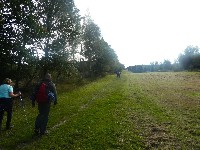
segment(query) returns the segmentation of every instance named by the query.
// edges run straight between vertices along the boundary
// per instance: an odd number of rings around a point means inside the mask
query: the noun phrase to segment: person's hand
[[[13,97],[17,97],[21,95],[21,92],[17,92],[19,93],[13,95]]]

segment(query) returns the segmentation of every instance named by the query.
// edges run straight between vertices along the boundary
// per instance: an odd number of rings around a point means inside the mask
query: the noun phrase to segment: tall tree
[[[170,61],[168,60],[164,60],[162,64],[161,63],[162,71],[168,71],[172,69],[172,65]]]
[[[179,63],[183,66],[183,68],[188,70],[195,69],[195,66],[197,66],[197,64],[194,65],[194,60],[196,64],[197,63],[196,59],[197,57],[195,56],[199,55],[199,48],[196,46],[197,47],[189,46],[185,49],[184,54],[180,54],[179,58],[178,59]]]
[[[121,69],[120,63],[119,62],[118,57],[115,52],[107,42],[105,42],[103,38],[102,38],[99,43],[99,45],[97,49],[98,49],[98,55],[96,56],[96,60],[97,60],[95,64],[96,70],[96,72],[102,73],[109,72],[113,72],[117,70],[120,71]]]
[[[83,32],[83,42],[82,40],[83,44],[83,49],[82,53],[84,57],[88,60],[89,64],[89,71],[91,71],[92,67],[92,63],[95,59],[96,54],[97,56],[97,51],[96,46],[97,46],[101,36],[100,29],[93,21],[90,17],[91,16],[86,16],[85,21],[84,19]]]
[[[2,34],[1,35],[0,40],[2,44],[0,48],[1,48],[1,60],[3,65],[0,66],[5,67],[6,67],[8,72],[10,67],[12,67],[12,73],[7,72],[3,75],[1,76],[4,76],[8,74],[15,74],[16,80],[16,86],[18,86],[18,81],[19,83],[20,78],[23,78],[22,67],[25,62],[26,64],[26,60],[29,56],[30,51],[25,47],[31,40],[29,39],[34,38],[35,32],[34,28],[35,22],[35,20],[37,20],[34,15],[35,8],[34,3],[32,0],[3,0],[1,4],[1,16],[0,29]],[[5,68],[0,68],[3,69]]]
[[[44,61],[43,68],[44,74],[46,73],[49,68],[50,64],[52,65],[52,58],[62,56],[59,54],[68,53],[69,47],[72,45],[79,34],[80,28],[80,15],[78,14],[79,10],[75,7],[74,2],[73,0],[38,0],[37,4],[38,6],[38,12],[40,15],[40,22],[45,30],[46,36],[42,40],[40,44],[41,48],[44,52],[44,58],[43,56]]]

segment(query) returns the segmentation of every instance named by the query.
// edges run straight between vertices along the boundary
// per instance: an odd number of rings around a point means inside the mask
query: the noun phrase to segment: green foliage
[[[189,70],[200,69],[199,58],[200,58],[199,49],[198,47],[189,46],[185,49],[184,54],[180,54],[179,59],[178,57],[179,62],[183,67],[184,69]]]
[[[29,57],[30,50],[25,47],[31,40],[29,39],[34,38],[34,27],[35,23],[34,20],[36,20],[35,16],[33,15],[34,9],[34,5],[32,1],[30,0],[25,1],[20,0],[9,1],[11,0],[4,0],[1,4],[1,10],[2,19],[0,23],[1,33],[2,33],[0,39],[1,43],[2,43],[0,48],[1,50],[1,70],[5,70],[5,72],[1,72],[1,77],[4,78],[12,73],[16,74],[15,75],[15,79],[19,79],[22,74],[24,73],[22,70],[22,64],[27,63],[26,60],[30,58]],[[11,68],[12,72],[7,71],[10,66],[14,66],[14,68]]]
[[[86,16],[85,19],[85,21],[83,25],[83,31],[82,40],[83,44],[82,49],[82,54],[86,59],[87,62],[88,60],[88,64],[85,69],[90,75],[98,76],[108,72],[113,72],[119,68],[120,66],[120,64],[117,56],[115,52],[111,47],[101,36],[100,30],[99,28],[93,21],[90,17],[91,16]]]
[[[58,1],[46,0],[40,0],[42,1],[38,1],[38,10],[40,19],[40,23],[44,29],[45,31],[45,37],[41,39],[40,46],[44,52],[44,60],[42,66],[41,66],[44,72],[51,71],[53,67],[54,68],[64,69],[62,66],[66,64],[70,57],[69,54],[70,46],[75,44],[74,42],[77,37],[78,37],[80,29],[80,16],[77,9],[74,4],[73,0],[67,0],[69,1],[63,0]],[[57,66],[54,65],[55,60],[56,61],[60,59],[61,61],[60,63],[56,63]],[[60,65],[63,61],[64,60],[66,60],[64,64]]]
[[[83,25],[82,22],[84,18],[80,16],[79,11],[74,4],[74,0],[57,0],[59,1],[51,0],[3,0],[0,6],[1,17],[0,26],[0,30],[1,34],[0,39],[1,44],[0,47],[0,71],[0,81],[7,77],[9,77],[16,81],[16,87],[19,87],[20,82],[23,82],[23,86],[28,86],[34,81],[39,79],[47,72],[51,72],[56,77],[55,81],[71,79],[73,77],[78,80],[82,77],[88,76],[91,77],[96,77],[110,71],[119,66],[120,64],[114,51],[102,38],[100,32],[100,28],[93,22],[91,18],[86,18]],[[83,64],[77,60],[77,55],[82,55],[86,61]],[[83,47],[81,54],[79,48],[81,43]],[[84,65],[84,69],[80,67]]]

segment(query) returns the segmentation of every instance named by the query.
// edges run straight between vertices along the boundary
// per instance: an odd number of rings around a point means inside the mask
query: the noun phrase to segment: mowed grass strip
[[[50,118],[48,127],[49,134],[40,138],[38,137],[30,137],[32,133],[30,127],[25,129],[27,132],[28,128],[30,130],[27,134],[27,136],[24,136],[23,141],[17,139],[19,130],[14,137],[15,143],[14,142],[10,145],[6,142],[4,146],[7,146],[11,149],[15,148],[18,149],[144,149],[144,144],[142,139],[137,132],[134,127],[134,122],[129,122],[126,117],[127,117],[127,112],[126,105],[124,105],[125,100],[123,96],[124,88],[127,78],[118,79],[113,75],[112,75],[82,87],[76,90],[66,93],[59,95],[59,102],[58,106],[52,108],[50,114]],[[32,119],[31,124],[34,124],[34,119]],[[25,137],[27,138],[25,141]]]
[[[71,93],[61,95],[61,102],[65,107],[60,108],[58,113],[62,113],[58,116],[65,116],[63,122],[56,129],[52,130],[50,129],[51,133],[47,136],[43,138],[41,142],[34,141],[28,145],[20,148],[29,149],[83,149],[144,149],[144,144],[138,134],[130,132],[129,125],[125,122],[126,120],[126,111],[123,107],[123,86],[125,86],[124,81],[126,79],[118,79],[114,76],[109,76],[105,78],[86,86]],[[52,111],[52,118],[57,118],[56,113]],[[49,140],[51,144],[45,144],[49,142]]]
[[[18,109],[14,112],[13,123],[17,126],[13,130],[4,132],[0,136],[0,145],[1,149],[86,149],[123,149],[127,150],[134,149],[200,149],[199,126],[200,121],[199,100],[200,96],[198,83],[200,82],[200,74],[187,72],[183,73],[149,73],[135,74],[128,72],[123,72],[122,76],[120,79],[113,75],[101,79],[77,89],[59,95],[59,104],[51,109],[48,127],[49,135],[41,137],[32,137],[33,133],[34,120],[38,112],[27,105],[25,109]]]

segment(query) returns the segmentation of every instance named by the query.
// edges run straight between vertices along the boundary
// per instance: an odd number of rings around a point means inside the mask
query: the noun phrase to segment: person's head
[[[12,82],[12,80],[8,78],[7,77],[4,81],[5,84],[11,84]]]
[[[51,80],[51,74],[47,73],[44,78],[44,79]]]

